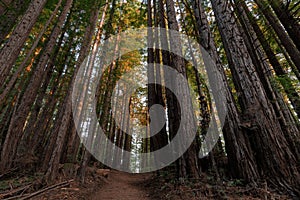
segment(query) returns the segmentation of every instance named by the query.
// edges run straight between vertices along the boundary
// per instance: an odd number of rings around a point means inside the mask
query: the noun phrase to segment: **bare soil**
[[[150,200],[150,191],[147,191],[145,187],[143,187],[146,180],[148,180],[151,176],[152,178],[152,174],[130,174],[122,172],[115,171],[111,171],[108,176],[107,181],[107,183],[102,187],[94,194],[92,194],[90,199],[93,200]]]

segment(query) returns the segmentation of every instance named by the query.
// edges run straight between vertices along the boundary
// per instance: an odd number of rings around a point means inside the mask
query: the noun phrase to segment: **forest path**
[[[115,171],[114,170],[109,173],[107,180],[107,183],[102,187],[94,194],[91,195],[91,199],[94,200],[150,200],[150,191],[147,191],[143,188],[144,182],[151,178],[152,174],[148,173],[149,174],[131,174],[123,172]]]

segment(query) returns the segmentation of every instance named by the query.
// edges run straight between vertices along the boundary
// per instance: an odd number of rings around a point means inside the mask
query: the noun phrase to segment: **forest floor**
[[[280,194],[263,183],[255,186],[245,185],[240,180],[217,181],[212,177],[204,175],[199,180],[183,180],[177,181],[168,174],[161,173],[158,175],[153,173],[141,174],[130,174],[113,170],[104,170],[90,169],[86,176],[85,183],[83,184],[76,180],[68,180],[64,177],[55,184],[34,190],[26,189],[12,195],[6,195],[19,189],[14,187],[10,184],[11,189],[8,191],[0,192],[0,199],[14,199],[53,200],[59,199],[74,200],[179,200],[226,199],[241,199],[245,200],[260,199],[281,199],[292,199],[283,194]],[[34,181],[31,183],[34,185]]]
[[[151,193],[144,186],[145,181],[149,180],[152,176],[152,174],[130,174],[122,172],[115,171],[111,171],[107,179],[107,184],[106,184],[95,193],[96,194],[91,195],[91,200],[127,200],[150,200]]]

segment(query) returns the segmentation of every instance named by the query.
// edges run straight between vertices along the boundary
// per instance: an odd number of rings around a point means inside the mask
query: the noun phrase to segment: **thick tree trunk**
[[[189,99],[189,95],[187,89],[182,87],[181,83],[178,83],[178,80],[168,80],[171,78],[165,77],[165,82],[170,81],[173,86],[179,91],[177,92],[184,97],[183,99],[184,105],[178,105],[178,104],[174,97],[167,93],[167,98],[171,97],[172,98],[170,103],[168,103],[168,109],[171,115],[169,115],[170,133],[171,137],[174,137],[177,131],[178,131],[180,118],[182,116],[188,117],[190,119],[185,119],[188,124],[184,124],[184,128],[183,132],[186,133],[185,137],[192,137],[193,133],[192,132],[195,126],[194,115],[192,108],[186,107],[184,108],[185,113],[184,114],[179,111],[180,106],[190,105],[189,103],[191,99]],[[182,177],[191,177],[198,178],[200,174],[199,166],[198,163],[196,143],[194,139],[194,141],[190,147],[182,157],[177,161],[179,176]],[[182,46],[180,38],[179,38],[171,32],[169,32],[170,36],[169,38],[171,53],[171,67],[177,70],[177,72],[181,74],[185,77],[187,77],[186,70],[185,62],[182,56]],[[167,10],[168,24],[169,29],[175,31],[179,31],[179,26],[176,17],[174,2],[173,0],[167,0],[166,3]]]
[[[299,151],[297,147],[299,144],[299,131],[294,118],[291,112],[283,98],[282,94],[275,88],[274,90],[271,81],[275,80],[275,78],[271,72],[271,69],[266,59],[263,51],[261,48],[261,44],[258,38],[247,17],[246,11],[241,7],[240,3],[236,2],[237,12],[243,28],[244,29],[243,34],[245,43],[259,77],[261,81],[267,96],[272,104],[275,112],[279,121],[284,134],[294,154],[298,158],[300,158]],[[298,96],[297,100],[300,104],[300,99],[298,94],[294,89],[294,95]],[[280,65],[281,72],[283,70]],[[289,93],[290,88],[287,89]],[[289,85],[292,85],[291,81]]]
[[[216,47],[208,23],[201,1],[197,0],[193,2],[193,7],[197,24],[196,25],[198,31],[200,44],[207,53],[203,52],[204,60],[213,92],[214,97],[216,101],[218,112],[227,111],[227,116],[225,120],[223,131],[226,146],[225,146],[228,158],[230,173],[233,177],[239,178],[243,178],[249,181],[253,180],[259,177],[257,167],[254,161],[254,156],[247,141],[245,131],[241,127],[240,117],[232,94],[229,88],[230,88],[219,56],[218,55]],[[225,102],[221,100],[224,98],[220,97],[218,91],[222,89],[225,96]],[[207,56],[209,60],[205,59]],[[213,63],[212,65],[210,59],[211,59]]]
[[[7,42],[1,50],[0,53],[0,85],[3,85],[5,81],[7,76],[16,60],[23,45],[29,35],[31,30],[36,22],[36,21],[42,10],[47,0],[34,0],[29,6],[29,7],[17,26],[15,28]]]
[[[247,131],[252,150],[255,152],[255,161],[258,167],[261,176],[267,176],[271,182],[273,181],[278,184],[283,185],[287,188],[291,186],[296,188],[299,187],[299,173],[297,167],[297,161],[290,149],[276,116],[272,106],[266,95],[265,91],[256,71],[240,32],[235,18],[226,1],[216,0],[212,0],[213,8],[224,45],[230,68],[232,72],[237,91],[240,95],[239,97],[244,119],[244,124],[243,128]]]
[[[155,104],[159,104],[164,106],[162,94],[161,77],[160,70],[160,59],[159,42],[159,38],[157,30],[152,31],[152,29],[148,29],[148,65],[153,65],[148,70],[148,80],[151,80],[156,83],[154,85],[153,83],[148,85],[148,120],[149,118],[149,111],[151,107]],[[157,135],[150,137],[150,147],[151,151],[155,151],[161,148],[166,145],[168,141],[166,131],[165,125],[158,133],[152,133]],[[151,6],[151,0],[148,0],[148,28],[152,28],[153,24],[158,25],[156,10],[157,10],[156,1],[153,1],[153,6]],[[154,130],[158,131],[158,127],[154,123],[154,127],[152,126],[153,129],[147,130],[151,132]],[[158,119],[157,113],[153,113],[153,118]],[[145,141],[146,143],[149,141]],[[156,159],[159,160],[159,158]]]
[[[249,22],[254,30],[259,41],[265,53],[277,76],[280,77],[279,81],[280,81],[283,87],[293,106],[299,117],[300,115],[300,99],[299,95],[296,91],[295,87],[293,85],[292,81],[283,67],[279,62],[269,43],[265,37],[262,31],[256,22],[254,17],[250,11],[249,10],[247,6],[244,1],[239,1],[239,5],[241,6],[240,10],[244,10],[247,15]]]

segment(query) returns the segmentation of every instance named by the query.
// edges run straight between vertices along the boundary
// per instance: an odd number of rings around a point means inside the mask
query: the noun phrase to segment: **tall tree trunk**
[[[240,95],[240,104],[242,109],[245,125],[243,128],[247,130],[248,136],[253,152],[255,152],[255,161],[259,169],[260,175],[268,177],[270,181],[285,186],[285,188],[290,189],[290,185],[295,188],[299,187],[299,173],[297,167],[297,161],[294,156],[289,147],[289,145],[285,138],[272,106],[265,93],[262,83],[261,83],[240,32],[236,21],[227,1],[217,0],[211,0],[213,8],[224,45],[230,68],[232,72],[235,85],[237,90]]]
[[[151,67],[152,63],[154,66],[155,58],[154,50],[154,46],[153,25],[153,17],[152,6],[151,4],[152,0],[148,0],[147,3],[147,24],[148,28],[147,37],[147,47],[148,45],[147,54],[147,62],[148,66],[147,73],[148,80],[155,81],[155,72],[153,67]],[[147,85],[148,89],[148,113],[147,118],[150,123],[150,119],[151,120],[149,115],[150,111],[150,108],[156,103],[155,98],[156,100],[155,84],[152,83]],[[153,151],[160,148],[159,145],[159,139],[156,134],[156,136],[150,138],[151,147],[151,151]],[[145,139],[144,143],[148,143],[148,139]],[[149,132],[153,131],[150,126]],[[155,6],[155,4],[152,5]],[[155,127],[154,130],[156,130]]]
[[[151,7],[151,0],[149,0],[148,3],[148,43],[148,62],[147,60],[149,66],[148,71],[148,80],[152,80],[152,84],[148,84],[148,114],[149,114],[150,108],[155,104],[159,104],[164,106],[162,94],[161,78],[160,69],[160,63],[159,38],[158,34],[157,29],[152,30],[153,24],[158,25],[156,12],[157,8],[155,0],[153,1],[153,5]],[[154,135],[150,137],[150,147],[151,151],[155,151],[161,148],[166,145],[168,140],[167,137],[165,125],[161,130],[158,130],[157,124],[152,124],[149,130],[152,135]],[[160,118],[155,111],[151,117],[155,119]],[[153,132],[154,130],[159,132]],[[160,160],[158,157],[156,160]],[[153,47],[155,43],[155,48]],[[148,119],[150,116],[148,115]],[[146,143],[149,141],[145,141]]]
[[[222,63],[218,55],[216,46],[213,39],[203,7],[200,0],[193,1],[193,8],[195,15],[197,29],[200,43],[206,52],[202,52],[204,56],[204,61],[208,72],[209,80],[217,106],[218,112],[223,112],[227,110],[227,116],[224,123],[223,131],[225,142],[225,146],[228,158],[230,173],[233,177],[247,179],[245,180],[251,181],[259,177],[258,170],[255,162],[253,153],[247,140],[246,132],[241,127],[242,123],[232,94],[228,83]],[[224,98],[218,92],[221,88],[223,91],[225,102],[221,100]],[[213,63],[212,65],[210,59],[211,59]]]
[[[37,127],[42,126],[36,122],[41,122],[42,121],[38,118],[42,115],[39,115],[41,110],[42,110],[43,104],[43,100],[48,100],[52,99],[52,95],[47,95],[46,92],[48,87],[51,87],[53,93],[54,92],[58,89],[60,78],[63,78],[62,74],[64,69],[61,66],[58,70],[57,68],[58,74],[55,81],[54,80],[54,84],[50,84],[51,79],[53,79],[55,60],[57,59],[59,51],[60,48],[56,48],[56,49],[53,56],[47,66],[51,69],[47,72],[49,73],[44,74],[43,81],[41,88],[37,96],[34,106],[31,111],[30,116],[26,124],[24,131],[23,137],[19,145],[18,150],[18,157],[20,156],[24,156],[24,154],[29,153],[34,154],[34,148],[32,148],[32,147],[37,144],[33,143],[30,143],[30,138],[34,137],[36,139],[40,139],[44,133],[43,133],[41,129],[37,129]],[[61,45],[64,38],[64,34],[61,34],[60,38],[58,42],[58,47]],[[70,51],[72,40],[71,40],[67,46],[66,44],[66,48],[68,52]],[[35,130],[40,130],[40,133],[38,134],[35,133]],[[22,148],[26,149],[26,151],[22,150]],[[40,134],[40,137],[35,136]],[[70,35],[71,38],[74,37]]]
[[[38,17],[40,14],[47,0],[34,0],[29,6],[29,7],[17,26],[16,27],[12,33],[4,47],[1,49],[0,54],[0,85],[3,85],[5,81],[7,76],[16,60],[18,56],[21,49],[29,35],[31,30],[36,22]]]
[[[240,3],[236,2],[237,10],[238,15],[244,30],[243,33],[244,39],[247,49],[255,67],[259,77],[266,92],[266,94],[273,106],[275,112],[279,121],[284,134],[294,154],[298,158],[300,158],[299,150],[298,150],[297,146],[299,146],[299,131],[296,125],[296,122],[290,110],[284,100],[282,94],[275,88],[274,90],[271,81],[275,80],[275,78],[271,72],[271,69],[268,62],[266,61],[265,56],[261,48],[261,44],[247,17],[245,10],[241,7]],[[298,93],[295,91],[293,93],[299,97]],[[298,99],[298,100],[300,104],[300,99]],[[293,84],[290,82],[291,86]],[[286,90],[290,92],[288,89]]]
[[[287,34],[284,29],[281,25],[277,18],[274,14],[270,8],[268,4],[267,4],[263,1],[259,0],[255,0],[256,3],[259,7],[261,11],[272,27],[276,33],[281,42],[290,56],[293,62],[297,68],[300,73],[300,52],[296,47],[292,40],[291,39]]]
[[[56,141],[56,145],[52,153],[51,157],[46,174],[47,179],[52,180],[56,178],[58,171],[58,167],[59,165],[63,147],[69,123],[70,123],[72,113],[72,91],[73,87],[76,77],[78,71],[81,65],[89,51],[90,43],[91,45],[92,38],[97,21],[98,17],[99,7],[97,4],[98,1],[95,1],[95,6],[92,10],[91,16],[91,20],[89,25],[86,29],[83,45],[82,45],[78,59],[76,65],[77,66],[75,70],[70,84],[69,89],[64,101],[62,109],[63,114],[61,120],[61,124],[58,130]]]
[[[249,10],[245,2],[241,1],[239,1],[239,5],[243,7],[239,9],[244,9],[246,13],[250,24],[255,32],[258,39],[266,55],[276,74],[276,75],[281,78],[279,80],[283,87],[295,110],[298,116],[300,116],[300,99],[299,95],[296,91],[295,87],[293,85],[292,81],[283,67],[279,62],[269,43],[265,37],[262,31],[256,22],[254,17],[250,11]]]
[[[154,8],[153,10],[154,14],[155,26],[162,28],[159,34],[156,29],[154,32],[154,41],[155,45],[154,60],[155,64],[154,65],[155,73],[156,88],[155,86],[156,97],[155,101],[165,107],[166,107],[166,103],[163,100],[163,96],[162,92],[164,87],[160,87],[160,83],[162,78],[167,79],[161,75],[166,75],[164,74],[160,64],[162,64],[166,66],[170,66],[170,52],[167,50],[169,49],[168,38],[166,28],[166,16],[165,11],[164,4],[163,0],[158,0],[157,3],[153,0],[153,4]],[[154,151],[168,144],[168,140],[170,135],[167,135],[166,124],[161,131],[161,132],[150,138],[150,144],[146,141],[145,141],[144,149],[147,153],[147,151]],[[164,92],[165,92],[164,97],[166,97],[168,104],[171,104],[172,95],[169,91],[165,89]],[[168,114],[169,118],[173,114],[168,110]],[[159,163],[160,158],[155,158]],[[159,45],[162,49],[166,50],[159,50]],[[159,58],[161,53],[161,59]],[[148,129],[149,134],[150,136],[150,132]],[[169,132],[170,134],[170,129]]]
[[[174,137],[179,127],[180,116],[184,116],[190,119],[185,119],[187,124],[183,125],[185,130],[182,132],[186,133],[185,137],[192,137],[195,125],[194,114],[192,108],[185,107],[184,114],[179,111],[180,107],[184,105],[178,105],[177,101],[175,101],[175,97],[173,96],[171,101],[168,105],[168,109],[170,109],[172,114],[169,119],[170,127],[170,135]],[[198,178],[200,174],[196,149],[196,144],[195,139],[191,145],[186,152],[178,161],[178,169],[180,177],[191,177]],[[186,70],[185,62],[182,56],[182,46],[180,38],[179,38],[171,32],[169,32],[170,36],[169,40],[170,44],[170,48],[173,53],[171,53],[171,66],[179,73],[183,75],[183,77],[187,77]],[[174,2],[173,0],[166,0],[167,13],[168,21],[168,28],[174,31],[179,31],[179,26],[176,17]],[[188,92],[187,88],[183,88],[181,84],[176,80],[170,80],[180,95],[181,93],[183,97],[183,101],[185,105],[190,105],[189,102],[190,101]],[[169,81],[166,76],[165,81]]]
[[[91,73],[94,66],[95,58],[96,58],[96,54],[98,51],[99,46],[100,44],[103,31],[102,30],[104,23],[105,18],[108,6],[108,1],[106,1],[106,5],[105,5],[103,10],[101,19],[97,28],[98,29],[97,33],[96,38],[93,45],[92,50],[93,53],[91,59],[91,63],[89,66],[90,73],[88,76],[87,81],[90,82],[91,80]],[[87,149],[85,149],[83,157],[80,168],[80,176],[81,182],[85,183],[85,175],[87,166],[91,156],[90,152],[87,151]],[[88,95],[88,91],[85,87],[84,94],[82,95],[82,99],[78,101],[83,104],[82,106],[84,109],[86,101],[85,97]],[[92,126],[95,130],[95,126],[94,123],[96,123],[97,122],[93,121]],[[82,114],[82,111],[80,110],[79,109],[78,114]],[[91,136],[87,137],[91,140],[94,138]],[[91,142],[87,145],[91,146],[91,143],[94,141],[89,141]],[[93,133],[93,131],[89,131],[89,133]],[[95,20],[97,19],[91,19],[91,21]]]
[[[28,8],[30,1],[26,0],[17,0],[15,1],[9,0],[5,2],[5,3],[7,7],[6,8],[0,7],[0,45],[6,37],[11,31],[16,23],[17,20],[19,16],[23,14],[26,9]]]
[[[57,9],[61,6],[62,0],[60,0],[57,5],[55,9],[46,23],[44,27],[36,38],[30,50],[25,54],[27,54],[25,58],[20,65],[12,77],[9,81],[9,82],[5,87],[3,92],[1,93],[0,98],[0,105],[2,104],[6,97],[9,93],[15,84],[20,74],[28,62],[31,57],[33,53],[36,49],[40,40],[46,31],[48,27],[57,13],[59,9]]]
[[[58,37],[60,33],[68,13],[72,5],[73,0],[67,0],[63,11],[60,16],[57,24],[53,30],[51,34],[50,38],[42,55],[38,63],[35,71],[28,86],[25,91],[24,96],[23,96],[20,104],[17,109],[16,114],[12,118],[8,133],[1,154],[1,168],[2,170],[6,169],[10,167],[14,158],[16,151],[16,149],[23,134],[23,128],[32,105],[37,95],[42,80],[43,74],[48,72],[51,69],[46,67],[49,59],[52,53]]]
[[[276,14],[278,18],[291,38],[299,51],[300,51],[300,26],[299,21],[297,21],[296,17],[294,18],[289,9],[284,3],[282,0],[268,0],[267,2],[269,3]],[[264,1],[266,0],[262,0]]]
[[[202,137],[205,137],[207,134],[211,120],[211,115],[208,106],[208,101],[206,97],[202,88],[203,84],[200,79],[199,72],[196,66],[197,66],[197,62],[193,51],[192,45],[190,40],[188,38],[188,46],[190,55],[192,59],[193,65],[193,70],[197,87],[197,91],[199,96],[198,101],[199,99],[200,114],[201,118],[200,123],[201,131],[199,135],[198,134],[196,139],[197,143],[197,152],[200,152],[201,144]],[[205,165],[207,165],[207,160],[209,160],[209,164],[216,175],[218,182],[220,179],[219,174],[216,165],[216,161],[214,156],[215,152],[217,154],[221,154],[222,150],[222,149],[218,148],[218,146],[215,146],[213,150],[209,153],[209,155],[208,159],[200,159],[201,165],[202,167],[203,160]],[[180,7],[179,10],[181,18],[183,19],[181,23],[183,24],[183,28],[188,36],[188,28],[184,19],[187,15],[184,15],[183,8]],[[199,12],[197,8],[197,2],[194,2],[193,5],[196,9],[197,13],[197,19],[200,20],[202,19],[199,16]],[[191,16],[194,16],[192,11],[190,7],[186,7],[187,12],[191,14]],[[193,20],[195,27],[196,25],[194,18],[192,18],[192,22]],[[214,139],[218,140],[218,137]],[[212,107],[211,104],[210,107]]]

